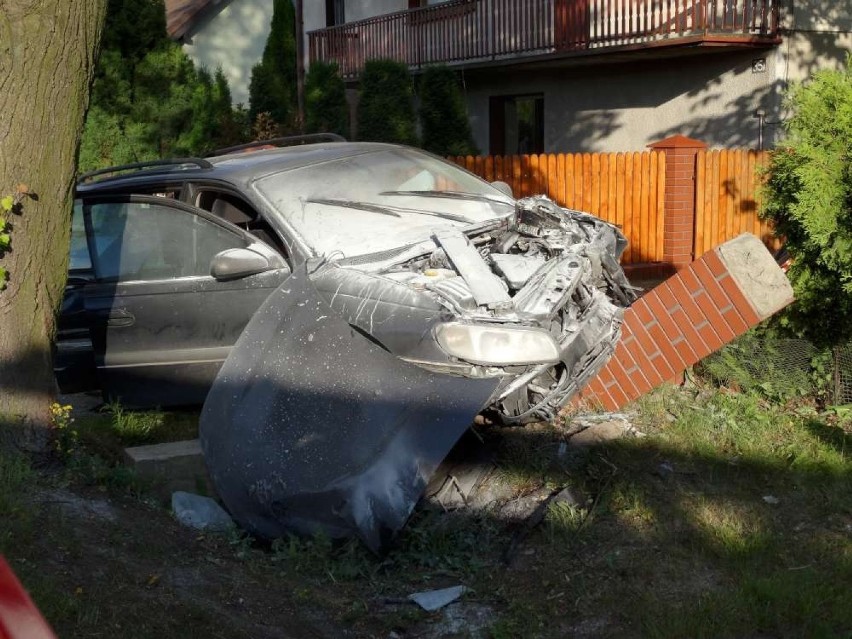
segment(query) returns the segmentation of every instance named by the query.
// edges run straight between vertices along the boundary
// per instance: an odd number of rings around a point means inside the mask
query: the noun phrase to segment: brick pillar
[[[695,207],[695,186],[696,154],[707,147],[705,143],[680,135],[676,135],[650,145],[653,150],[665,152],[666,158],[666,175],[664,229],[664,262],[670,263],[676,272],[688,266],[693,259]]]
[[[646,294],[625,311],[621,339],[609,361],[599,374],[586,385],[572,403],[598,405],[608,410],[616,410],[666,381],[671,381],[688,368],[793,301],[793,291],[784,273],[759,239],[751,234],[744,234],[717,247]]]

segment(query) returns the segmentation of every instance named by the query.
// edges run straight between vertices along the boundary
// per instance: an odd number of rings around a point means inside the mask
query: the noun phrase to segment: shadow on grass
[[[404,592],[462,582],[475,588],[472,597],[497,611],[492,636],[758,637],[843,636],[852,629],[852,611],[847,604],[848,583],[852,583],[852,471],[844,455],[848,436],[839,428],[811,419],[791,417],[753,400],[724,397],[701,405],[676,407],[677,422],[663,426],[648,425],[649,436],[558,454],[564,432],[556,428],[487,430],[484,435],[500,452],[500,474],[521,491],[570,485],[589,496],[585,507],[551,506],[543,524],[520,546],[513,562],[507,566],[500,560],[516,529],[494,512],[416,513],[387,557],[379,562],[348,544],[319,556],[312,542],[294,542],[288,552],[305,560],[300,569],[308,575],[329,574],[362,594],[365,582],[378,592]],[[389,613],[375,609],[363,612],[363,624]]]

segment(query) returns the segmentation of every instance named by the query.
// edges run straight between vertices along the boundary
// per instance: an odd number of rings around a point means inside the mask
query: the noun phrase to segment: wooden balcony
[[[310,61],[337,61],[345,79],[357,77],[367,59],[395,59],[416,68],[432,64],[471,64],[600,53],[617,50],[690,44],[768,45],[778,42],[779,19],[781,0],[452,0],[441,4],[387,14],[309,33]]]

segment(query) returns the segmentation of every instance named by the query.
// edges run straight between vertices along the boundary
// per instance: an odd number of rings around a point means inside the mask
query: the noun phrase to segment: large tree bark
[[[0,293],[0,421],[13,421],[28,425],[43,425],[49,422],[49,404],[54,391],[51,357],[51,342],[66,275],[76,159],[105,12],[106,0],[0,0],[0,196],[13,194],[19,182],[28,185],[31,194],[12,217],[11,250],[0,258],[0,263],[9,273],[8,287]]]

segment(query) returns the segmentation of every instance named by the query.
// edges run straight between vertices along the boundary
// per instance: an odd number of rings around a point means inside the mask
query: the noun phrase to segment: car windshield
[[[436,230],[448,227],[462,228],[509,215],[514,211],[514,201],[496,188],[450,163],[412,149],[400,148],[370,152],[280,172],[257,180],[256,188],[284,217],[317,255],[360,256],[427,241]]]

